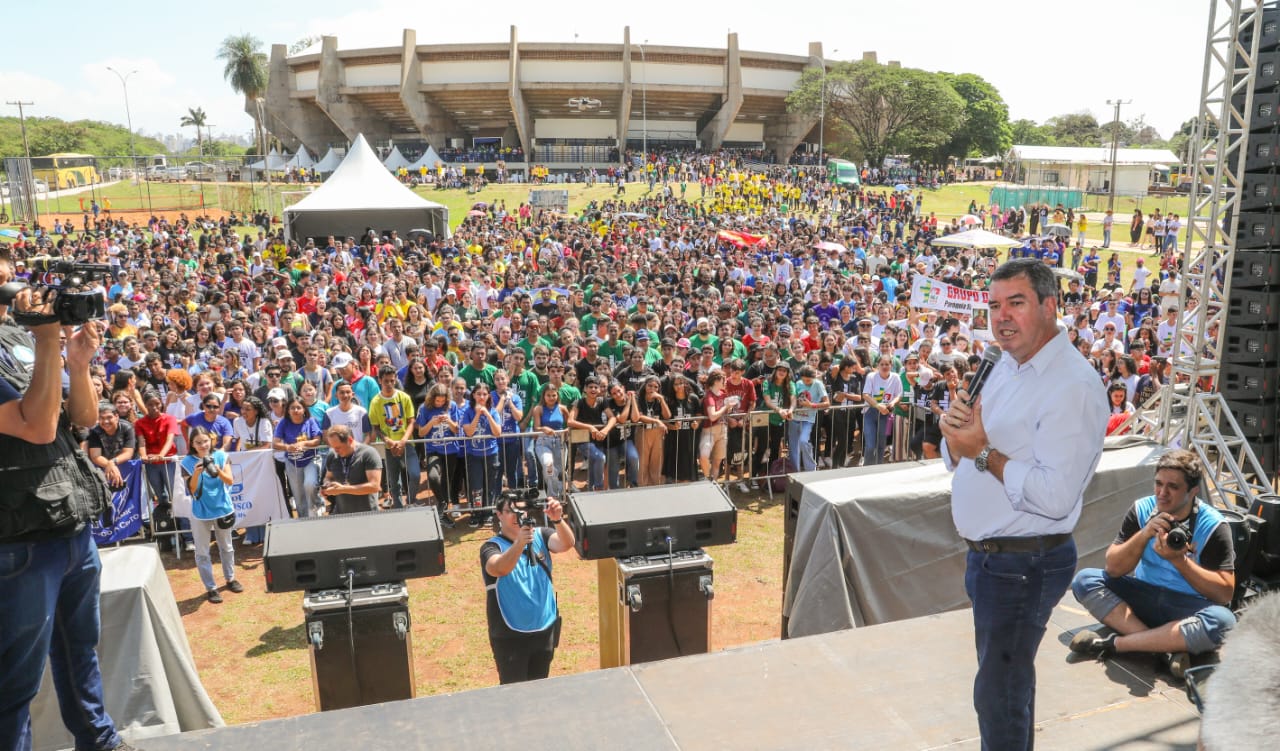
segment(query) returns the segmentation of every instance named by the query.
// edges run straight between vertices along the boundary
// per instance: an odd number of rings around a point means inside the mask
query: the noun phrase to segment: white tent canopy
[[[982,229],[974,229],[934,239],[931,244],[936,247],[987,248],[1000,248],[1017,247],[1022,245],[1021,241]]]
[[[429,170],[434,170],[437,164],[443,161],[433,147],[428,145],[426,152],[417,160],[409,166],[409,171],[417,171],[424,166]]]
[[[315,171],[322,174],[333,173],[342,162],[342,158],[332,146],[322,159],[314,165]]]
[[[400,151],[397,146],[393,146],[391,151],[383,162],[383,165],[389,170],[394,172],[402,168],[407,168],[410,164]]]
[[[304,169],[310,169],[315,163],[308,152],[305,147],[300,145],[293,158],[289,160],[285,167],[289,169],[299,168]]]
[[[274,171],[279,171],[286,168],[287,155],[282,155],[273,148],[269,153],[266,159],[250,164],[251,169],[260,170],[265,168]]]
[[[401,238],[408,238],[410,230],[422,228],[430,230],[439,238],[448,237],[448,207],[424,199],[402,184],[386,170],[361,133],[356,138],[344,159],[329,179],[312,193],[284,211],[286,234],[292,239],[323,238],[329,236],[361,236],[370,228],[381,234],[396,230]]]

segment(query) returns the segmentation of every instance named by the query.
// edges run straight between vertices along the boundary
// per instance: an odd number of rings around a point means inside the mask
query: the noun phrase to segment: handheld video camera
[[[546,509],[545,499],[539,499],[539,492],[537,488],[507,489],[500,493],[500,499],[504,500],[517,513],[520,527],[537,527],[537,519],[533,512],[540,512]]]
[[[15,321],[21,325],[34,326],[56,322],[66,326],[80,326],[91,320],[105,318],[104,296],[91,290],[81,289],[88,284],[111,273],[111,267],[106,264],[82,263],[71,259],[48,256],[38,256],[27,259],[27,266],[33,273],[32,282],[11,282],[0,287],[0,304],[11,306],[14,299],[24,287],[32,290],[32,304],[40,306],[49,304],[52,312],[42,313],[14,309],[10,311]]]

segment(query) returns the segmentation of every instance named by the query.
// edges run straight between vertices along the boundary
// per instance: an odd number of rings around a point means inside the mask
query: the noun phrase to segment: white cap
[[[331,362],[331,366],[336,369],[343,368],[353,363],[353,358],[349,353],[341,352],[333,356]]]

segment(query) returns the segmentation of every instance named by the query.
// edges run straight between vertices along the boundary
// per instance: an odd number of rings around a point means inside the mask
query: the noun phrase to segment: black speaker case
[[[680,551],[731,543],[736,540],[737,509],[720,486],[709,481],[683,484],[585,493],[570,493],[567,501],[570,525],[576,536],[575,547],[585,561],[665,553],[668,549],[667,536],[672,538],[670,550]]]
[[[1251,365],[1256,367],[1275,366],[1280,360],[1280,328],[1259,328],[1231,325],[1229,321],[1222,344],[1222,355],[1224,363]]]
[[[672,555],[639,556],[599,561],[600,633],[601,668],[615,667],[709,652],[711,641],[714,560],[703,550],[677,552]]]
[[[408,592],[404,582],[353,589],[350,615],[348,615],[346,590],[323,590],[308,592],[303,601],[306,632],[308,636],[314,695],[318,711],[326,711],[412,698],[416,695],[412,656],[411,622],[408,609]],[[348,617],[355,634],[353,663],[348,626]]]
[[[1234,256],[1231,272],[1232,289],[1258,289],[1270,287],[1280,289],[1280,253],[1269,251],[1237,251]]]
[[[443,534],[436,509],[427,507],[412,507],[403,509],[273,521],[267,525],[263,565],[268,591],[273,593],[346,587],[346,570],[355,570],[354,585],[361,586],[443,574],[446,570]]]

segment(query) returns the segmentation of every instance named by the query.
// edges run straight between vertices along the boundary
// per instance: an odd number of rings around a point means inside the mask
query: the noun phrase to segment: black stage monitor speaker
[[[600,637],[601,668],[607,668],[709,652],[710,645],[712,602],[714,597],[713,560],[703,550],[677,552],[672,555],[639,556],[599,561]]]
[[[1269,52],[1277,49],[1280,44],[1280,9],[1273,5],[1266,5],[1263,9],[1262,32],[1258,48],[1260,58],[1262,53]],[[1247,50],[1251,48],[1253,35],[1253,28],[1251,24],[1245,24],[1239,37],[1241,46]]]
[[[264,569],[269,593],[347,587],[347,571],[354,571],[354,585],[359,586],[439,575],[445,572],[444,543],[438,516],[434,508],[408,508],[396,510],[272,521],[267,527],[264,549]]]
[[[1250,132],[1268,131],[1280,125],[1280,89],[1266,91],[1254,91],[1250,122]],[[1244,94],[1236,94],[1232,100],[1232,105],[1243,113],[1246,101]]]
[[[324,711],[413,698],[414,686],[408,592],[403,582],[353,589],[349,604],[347,589],[309,592],[304,598],[303,606],[313,672],[313,687],[317,708]]]
[[[1228,320],[1231,326],[1259,327],[1276,325],[1280,318],[1280,293],[1264,290],[1232,289],[1228,305]]]
[[[731,543],[736,540],[736,509],[720,485],[707,481],[676,485],[570,494],[568,501],[570,523],[576,536],[576,548],[583,559],[589,560],[665,553],[668,549],[667,537],[671,538],[671,549],[678,551]]]
[[[1255,78],[1255,93],[1259,91],[1266,91],[1280,88],[1280,50],[1272,50],[1258,53],[1254,66]]]
[[[1231,285],[1233,289],[1252,289],[1273,286],[1280,290],[1280,253],[1263,251],[1236,251],[1231,271]]]

